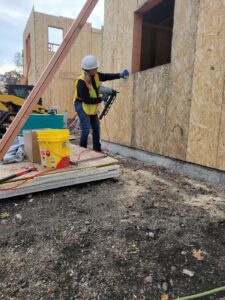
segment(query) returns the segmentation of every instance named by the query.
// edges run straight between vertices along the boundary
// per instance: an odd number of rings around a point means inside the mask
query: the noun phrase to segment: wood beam
[[[167,27],[163,26],[159,26],[159,25],[148,22],[146,22],[145,21],[144,26],[154,28],[161,30],[169,31],[172,32],[173,31],[172,28]]]
[[[29,61],[28,61],[26,74],[24,80],[25,85],[28,85],[28,79],[29,71],[31,63],[31,57],[29,57]]]
[[[80,32],[97,3],[99,0],[87,0],[82,9],[80,13],[76,19],[73,23],[60,46],[50,61],[31,92],[7,131],[0,142],[0,160],[2,159],[18,134],[40,98],[62,62],[64,58],[69,51],[74,42],[78,36]]]
[[[140,71],[141,52],[142,38],[142,28],[143,18],[141,14],[137,13],[135,13],[134,20],[134,26],[133,39],[133,43],[132,62],[132,73],[134,73]]]
[[[157,5],[159,4],[164,0],[150,0],[146,2],[141,8],[136,11],[136,13],[144,14],[145,13]]]

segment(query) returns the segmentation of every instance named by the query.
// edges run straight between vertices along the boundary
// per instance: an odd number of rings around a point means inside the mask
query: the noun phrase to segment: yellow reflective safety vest
[[[86,81],[85,74],[83,71],[80,76],[75,82],[75,87],[74,102],[77,100],[83,100],[79,97],[78,96],[78,92],[77,88],[78,84],[78,80],[83,80],[88,88],[90,97],[93,98],[97,98],[97,95],[95,90],[91,83],[89,83]],[[82,107],[84,111],[87,115],[93,115],[97,114],[97,108],[99,104],[87,104],[82,101]],[[97,72],[94,77],[94,79],[97,87],[98,89],[100,85],[99,76]]]

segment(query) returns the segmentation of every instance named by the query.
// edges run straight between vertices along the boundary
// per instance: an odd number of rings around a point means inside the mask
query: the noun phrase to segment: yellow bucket
[[[50,130],[41,130],[37,131],[37,136],[39,147],[40,154],[41,158],[41,162],[42,166],[50,168],[60,168],[68,166],[70,163],[70,155],[69,134],[69,130],[67,129],[52,129]]]

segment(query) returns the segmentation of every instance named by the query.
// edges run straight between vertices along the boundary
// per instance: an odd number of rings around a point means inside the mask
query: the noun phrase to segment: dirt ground
[[[0,201],[0,299],[24,299],[28,300],[45,299],[88,299],[130,300],[135,299],[166,300],[210,290],[225,285],[225,190],[189,178],[171,174],[167,170],[134,160],[116,156],[120,161],[122,173],[118,178],[19,197]],[[200,299],[225,299],[225,292],[205,297]]]

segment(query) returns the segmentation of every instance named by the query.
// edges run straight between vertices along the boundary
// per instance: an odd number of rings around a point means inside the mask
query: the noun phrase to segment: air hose
[[[225,291],[225,286],[217,288],[204,292],[193,295],[182,297],[181,298],[179,297],[174,300],[188,300],[197,299],[207,296],[220,292]]]

